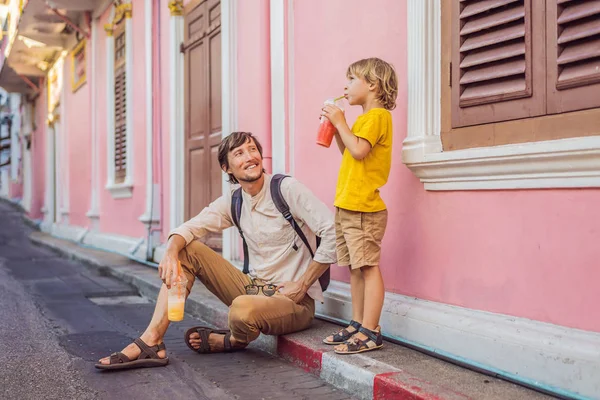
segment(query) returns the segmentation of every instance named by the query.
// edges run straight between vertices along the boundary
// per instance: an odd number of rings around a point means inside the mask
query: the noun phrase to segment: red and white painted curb
[[[290,336],[280,336],[277,340],[277,354],[281,357],[311,373],[315,374],[325,381],[356,396],[361,399],[386,400],[459,400],[465,400],[469,397],[416,377],[399,369],[361,354],[351,355],[338,355],[331,351],[325,351],[289,337]]]

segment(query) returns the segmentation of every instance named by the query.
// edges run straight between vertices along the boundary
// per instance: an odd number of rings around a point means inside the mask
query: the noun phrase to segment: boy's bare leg
[[[364,279],[364,291],[370,295],[365,297],[364,302],[364,316],[362,325],[367,329],[371,330],[375,330],[379,324],[385,293],[384,283],[382,277],[379,266],[370,266],[361,268]],[[360,339],[367,339],[365,337]]]
[[[167,301],[168,297],[168,293],[165,283],[161,287],[157,300],[155,309],[150,323],[143,334],[140,337],[147,345],[151,347],[162,343],[165,334],[169,325],[167,310],[168,308]],[[140,348],[136,344],[132,343],[120,351],[132,360],[137,359],[141,352]],[[98,361],[103,364],[109,364],[110,357],[106,357]],[[162,350],[157,353],[160,358],[166,357],[166,350]]]
[[[353,270],[350,266],[351,297],[352,303],[352,318],[353,320],[362,324],[364,318],[365,292],[365,280],[361,269],[358,268]]]

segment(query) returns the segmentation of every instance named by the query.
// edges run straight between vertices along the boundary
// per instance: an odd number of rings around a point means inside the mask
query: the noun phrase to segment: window
[[[548,0],[546,9],[547,27],[547,38],[548,57],[547,62],[548,84],[548,113],[558,113],[600,106],[600,1],[596,0],[581,1],[565,0]]]
[[[133,87],[131,79],[133,68],[132,35],[132,7],[130,3],[120,3],[114,7],[114,15],[109,23],[104,27],[107,33],[106,42],[106,52],[107,67],[106,72],[107,108],[107,136],[108,140],[107,163],[108,169],[107,173],[108,181],[106,187],[111,193],[113,198],[124,198],[132,196],[133,184],[133,117],[132,113]]]
[[[75,92],[86,82],[86,64],[87,60],[86,49],[86,40],[82,39],[74,48],[71,53],[71,66],[72,84],[72,91]]]
[[[426,190],[468,190],[583,187],[600,187],[600,103],[598,75],[599,63],[600,13],[598,0],[470,0],[407,0],[407,47],[408,117],[407,136],[403,143],[402,160],[423,183]],[[548,77],[538,81],[540,67]],[[452,42],[461,53],[453,54]],[[465,29],[467,22],[473,22]]]
[[[442,62],[449,70],[450,80],[442,88],[442,105],[444,118],[451,121],[443,121],[442,141],[444,150],[452,150],[582,136],[598,134],[599,109],[585,112],[571,113],[600,107],[600,0],[462,0],[442,3],[442,28],[450,34],[442,36],[443,45],[451,49]]]
[[[126,102],[127,98],[126,79],[126,62],[125,51],[126,47],[125,32],[123,28],[124,24],[122,21],[115,31],[114,68],[114,94],[115,98],[114,105],[115,124],[114,131],[114,147],[115,151],[114,156],[115,178],[115,183],[122,183],[125,179],[127,172],[127,111]]]

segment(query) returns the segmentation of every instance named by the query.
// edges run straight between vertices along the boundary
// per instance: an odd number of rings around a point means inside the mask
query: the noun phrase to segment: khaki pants
[[[245,286],[252,283],[250,277],[244,274],[219,255],[205,245],[197,241],[193,241],[178,254],[184,272],[188,280],[188,290],[191,290],[196,277],[214,294],[224,303],[230,307],[228,324],[234,338],[241,343],[249,343],[257,338],[261,332],[268,335],[279,335],[299,331],[309,327],[314,317],[315,309],[314,300],[307,295],[298,305],[285,296],[278,293],[271,297],[263,296],[262,291],[257,295],[246,295]]]

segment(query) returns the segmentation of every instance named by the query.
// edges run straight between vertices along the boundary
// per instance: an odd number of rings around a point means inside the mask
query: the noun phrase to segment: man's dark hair
[[[232,132],[231,134],[221,141],[218,151],[218,160],[221,167],[225,166],[225,169],[229,169],[228,153],[249,141],[253,141],[259,152],[262,161],[263,152],[261,144],[253,134],[249,132]],[[237,184],[239,183],[237,179],[232,174],[228,174],[230,183]],[[263,167],[263,173],[266,172]]]

